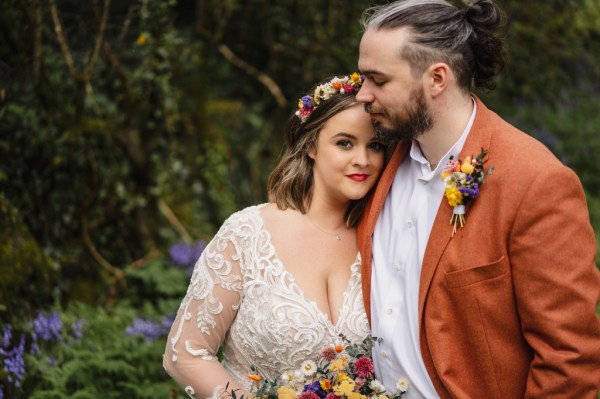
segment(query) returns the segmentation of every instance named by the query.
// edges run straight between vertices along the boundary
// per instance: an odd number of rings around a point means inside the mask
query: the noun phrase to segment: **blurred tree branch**
[[[67,42],[67,40],[63,33],[63,29],[58,10],[55,0],[49,0],[49,5],[53,22],[55,34],[68,69],[69,73],[75,80],[79,80],[80,78]]]
[[[228,61],[259,81],[263,85],[264,85],[274,98],[279,106],[283,108],[287,105],[287,100],[279,87],[273,79],[266,74],[262,72],[239,57],[226,45],[222,43],[217,44],[217,49],[224,57]]]

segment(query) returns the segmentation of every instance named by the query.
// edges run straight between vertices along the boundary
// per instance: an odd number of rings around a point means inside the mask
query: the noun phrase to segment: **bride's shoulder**
[[[289,209],[285,210],[279,209],[275,203],[264,203],[263,204],[253,205],[237,211],[229,216],[222,225],[221,230],[230,231],[238,231],[242,228],[250,228],[251,231],[262,230],[268,227],[274,227],[289,223],[293,223],[297,212]]]
[[[259,204],[246,207],[233,213],[224,221],[223,226],[244,224],[250,222],[254,223],[261,220],[260,210],[267,204]]]
[[[259,210],[260,216],[267,225],[278,225],[284,223],[293,223],[298,217],[299,212],[288,208],[284,210],[279,208],[276,203],[266,203],[259,206]]]

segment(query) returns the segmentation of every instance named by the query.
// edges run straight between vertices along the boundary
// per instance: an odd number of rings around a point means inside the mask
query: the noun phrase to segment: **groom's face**
[[[423,87],[423,78],[412,75],[410,65],[399,57],[399,50],[408,38],[408,33],[405,29],[387,30],[379,30],[369,29],[364,34],[360,45],[359,68],[366,78],[357,96],[357,100],[365,104],[365,110],[369,113],[377,135],[383,140],[414,139],[432,127],[433,119],[425,98]]]

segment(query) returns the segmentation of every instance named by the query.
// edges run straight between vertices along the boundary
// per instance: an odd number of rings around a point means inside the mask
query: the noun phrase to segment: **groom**
[[[359,244],[363,259],[363,288],[373,335],[382,339],[374,349],[375,370],[389,389],[400,377],[409,380],[409,398],[595,398],[600,384],[600,321],[595,312],[600,296],[600,275],[595,265],[596,245],[580,180],[543,145],[501,119],[471,93],[472,86],[492,88],[492,80],[504,65],[502,38],[496,33],[504,21],[502,11],[490,0],[476,0],[461,11],[443,0],[406,0],[375,8],[364,22],[365,31],[360,44],[359,68],[367,78],[356,98],[364,103],[380,136],[400,140],[359,227]],[[464,173],[455,185],[449,175],[458,171]],[[481,162],[471,162],[482,153]]]

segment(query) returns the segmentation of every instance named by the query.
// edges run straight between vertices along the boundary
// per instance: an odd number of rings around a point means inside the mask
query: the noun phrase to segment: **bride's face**
[[[308,154],[314,161],[313,169],[314,185],[313,197],[319,197],[330,203],[346,204],[351,200],[358,200],[365,196],[376,182],[384,163],[385,147],[376,139],[369,115],[364,111],[364,107],[360,104],[356,104],[335,115],[325,123],[319,134],[316,148]]]

